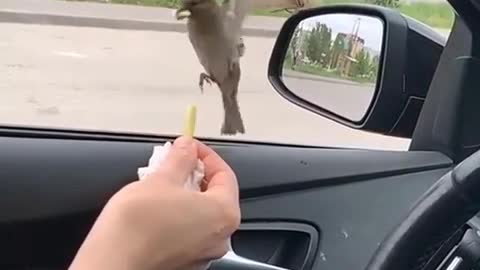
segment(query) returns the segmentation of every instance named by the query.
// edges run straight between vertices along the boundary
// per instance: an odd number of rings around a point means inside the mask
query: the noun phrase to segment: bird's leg
[[[236,46],[234,49],[235,50],[232,57],[229,59],[228,64],[229,72],[231,72],[235,69],[238,64],[239,66],[240,58],[244,56],[245,52],[245,45],[242,37],[240,37]]]
[[[213,80],[211,76],[205,73],[200,73],[199,80],[199,85],[201,93],[203,94],[204,91],[203,90],[205,80],[209,85],[211,85]]]
[[[237,65],[238,67],[240,60],[238,56],[233,56],[235,57],[230,58],[228,62],[228,66],[229,70],[230,73],[234,71]]]
[[[240,36],[239,41],[237,45],[237,52],[239,57],[243,57],[245,53],[246,48],[245,45],[244,41],[242,37],[241,38]]]

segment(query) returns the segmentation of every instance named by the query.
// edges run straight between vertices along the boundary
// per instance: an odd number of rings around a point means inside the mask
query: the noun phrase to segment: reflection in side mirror
[[[281,79],[288,90],[300,98],[354,122],[359,122],[365,117],[376,91],[380,67],[380,60],[382,56],[384,27],[382,19],[370,16],[341,13],[333,13],[308,18],[300,22],[293,33],[283,64],[283,70]]]

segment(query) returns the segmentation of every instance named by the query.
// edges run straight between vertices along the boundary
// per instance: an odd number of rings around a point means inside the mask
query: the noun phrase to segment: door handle
[[[259,262],[242,257],[236,254],[232,251],[229,251],[225,256],[220,259],[213,262],[209,269],[212,270],[288,270],[288,269],[275,266]]]
[[[292,269],[303,270],[310,269],[316,254],[319,239],[318,232],[314,227],[305,224],[281,222],[256,222],[254,223],[242,223],[239,232],[292,232],[305,234],[308,239],[305,249],[305,254],[300,251],[300,256],[302,257],[298,263],[286,263],[282,260],[268,260],[268,262],[260,262],[259,259],[264,260],[265,256],[252,256],[253,260],[239,255],[235,252],[235,245],[233,246],[233,250],[229,251],[221,259],[213,261],[208,270],[288,270]],[[245,252],[245,245],[244,248],[236,251],[240,253]],[[282,265],[282,267],[276,266],[277,265]],[[276,263],[274,265],[269,263]],[[231,243],[234,244],[235,240]],[[253,242],[255,245],[257,242]],[[249,243],[247,242],[247,247]]]

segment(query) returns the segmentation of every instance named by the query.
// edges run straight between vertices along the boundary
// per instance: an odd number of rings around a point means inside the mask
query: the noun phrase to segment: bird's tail
[[[221,91],[224,109],[225,114],[224,117],[224,121],[221,130],[221,135],[235,135],[238,133],[245,134],[245,129],[242,117],[240,111],[238,100],[238,88],[240,76],[239,69],[238,67],[229,77],[229,78],[220,84],[219,85]]]
[[[235,135],[238,133],[245,134],[245,129],[238,102],[236,95],[235,97],[231,95],[226,94],[222,94],[223,101],[225,113],[224,120],[221,130],[221,135]]]

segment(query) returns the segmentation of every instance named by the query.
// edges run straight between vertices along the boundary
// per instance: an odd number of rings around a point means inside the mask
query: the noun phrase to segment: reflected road
[[[284,83],[293,93],[302,98],[329,110],[334,111],[340,115],[354,121],[358,121],[362,119],[365,114],[372,99],[375,90],[375,86],[370,84],[362,84],[330,78],[321,77],[288,70],[284,72]]]

